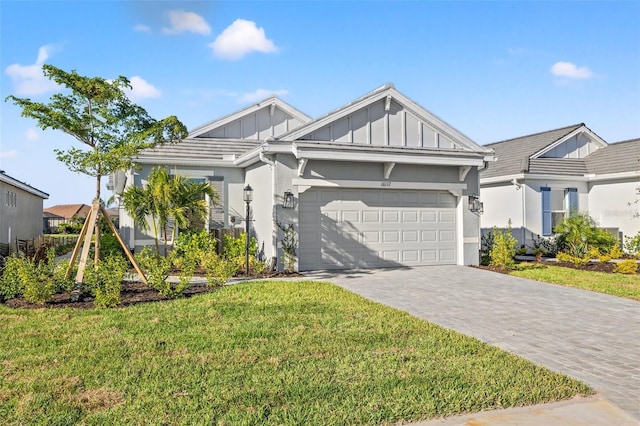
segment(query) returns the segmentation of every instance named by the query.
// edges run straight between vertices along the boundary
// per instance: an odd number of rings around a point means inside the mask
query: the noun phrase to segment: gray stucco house
[[[178,144],[163,146],[140,154],[137,160],[141,168],[116,175],[112,186],[118,194],[128,185],[144,185],[152,166],[163,165],[172,173],[210,181],[219,191],[220,204],[209,209],[208,228],[245,227],[243,187],[248,184],[255,190],[251,209],[251,228],[265,258],[282,257],[280,242],[283,236],[276,223],[293,224],[299,239],[296,269],[302,270],[385,267],[402,265],[477,264],[480,229],[479,216],[473,203],[479,193],[478,169],[491,159],[494,152],[475,143],[455,129],[387,84],[342,107],[314,120],[275,96],[190,131],[188,138]],[[152,244],[150,237],[139,232],[129,216],[120,210],[120,232],[132,248]],[[294,205],[286,209],[282,203],[286,193],[293,197]]]
[[[481,197],[484,203],[484,214],[482,218],[483,232],[493,227],[504,228],[510,218],[515,236],[521,244],[531,245],[533,237],[552,235],[554,226],[573,209],[585,212],[595,219],[600,227],[609,228],[615,233],[634,236],[640,230],[639,205],[629,203],[637,197],[637,189],[640,185],[640,139],[631,140],[609,144],[581,122],[574,125],[490,144],[484,147],[494,149],[497,161],[491,163],[480,174]]]
[[[6,174],[2,169],[0,171],[0,254],[8,255],[9,246],[15,244],[16,239],[31,240],[41,235],[43,228],[43,200],[49,198],[48,194]]]

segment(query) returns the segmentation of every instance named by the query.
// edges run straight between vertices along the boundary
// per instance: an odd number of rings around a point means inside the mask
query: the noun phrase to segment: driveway
[[[636,419],[640,419],[640,302],[577,289],[548,284],[464,266],[429,266],[425,267],[346,271],[317,271],[304,274],[307,278],[329,281],[372,300],[403,310],[428,321],[479,339],[554,370],[582,380]]]

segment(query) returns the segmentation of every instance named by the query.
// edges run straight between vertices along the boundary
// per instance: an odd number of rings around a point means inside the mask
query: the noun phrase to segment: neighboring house
[[[172,173],[210,181],[218,191],[221,202],[209,211],[209,228],[245,227],[243,187],[249,185],[254,189],[251,207],[251,230],[265,259],[282,256],[281,241],[283,237],[276,224],[293,224],[299,240],[297,270],[385,267],[402,265],[477,264],[480,226],[478,213],[469,210],[469,196],[479,195],[478,169],[492,158],[492,150],[482,147],[387,84],[336,110],[314,120],[276,97],[271,98],[193,130],[183,142],[140,153],[137,160],[141,169],[115,175],[111,185],[117,194],[130,185],[144,185],[152,166],[163,165]],[[121,209],[119,231],[132,248],[152,244],[152,238],[136,230],[132,219]],[[282,206],[286,197],[292,199],[293,206]]]
[[[58,232],[58,227],[63,223],[71,223],[76,220],[84,222],[92,207],[85,204],[66,204],[62,205],[57,205],[43,209],[45,216],[46,223],[44,228],[50,230],[48,231],[54,233]]]
[[[43,200],[49,198],[48,194],[8,175],[0,169],[0,254],[6,255],[10,245],[14,245],[17,239],[30,240],[42,235],[43,215]]]
[[[484,146],[495,150],[496,160],[480,173],[481,198],[484,203],[484,214],[482,218],[483,233],[494,227],[505,228],[509,219],[512,223],[513,235],[523,244],[531,245],[534,238],[553,235],[554,226],[572,210],[587,212],[602,228],[609,228],[615,234],[635,235],[640,229],[640,218],[633,217],[639,213],[637,204],[629,205],[636,197],[636,189],[640,184],[640,139],[609,144],[582,123],[571,126],[494,143]]]

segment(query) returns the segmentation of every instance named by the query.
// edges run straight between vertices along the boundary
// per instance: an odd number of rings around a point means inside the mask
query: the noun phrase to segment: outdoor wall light
[[[483,203],[479,201],[479,197],[475,195],[469,195],[468,200],[468,207],[471,212],[476,213],[480,215],[482,215],[484,211]]]
[[[285,209],[293,209],[295,200],[294,199],[294,194],[290,191],[289,190],[284,192],[282,207]]]

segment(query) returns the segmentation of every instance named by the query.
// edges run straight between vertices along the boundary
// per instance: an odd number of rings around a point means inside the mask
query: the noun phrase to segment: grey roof
[[[485,147],[493,149],[497,158],[496,162],[489,163],[489,167],[481,172],[481,178],[485,178],[516,174],[526,171],[529,167],[529,157],[539,151],[555,142],[584,125],[584,123],[577,124],[553,130],[542,132],[485,145]]]
[[[215,160],[223,160],[223,155],[228,155],[235,154],[238,156],[260,145],[264,141],[241,139],[192,138],[188,138],[178,143],[172,144],[165,144],[155,148],[143,151],[138,157],[165,159],[192,159]]]
[[[569,175],[582,176],[587,173],[587,168],[585,159],[561,158],[536,158],[532,159],[529,159],[528,169],[528,173],[539,174],[564,175]]]
[[[609,144],[606,148],[597,150],[593,153],[586,157],[586,165],[589,173],[596,174],[612,173],[634,171],[640,171],[640,138]]]

